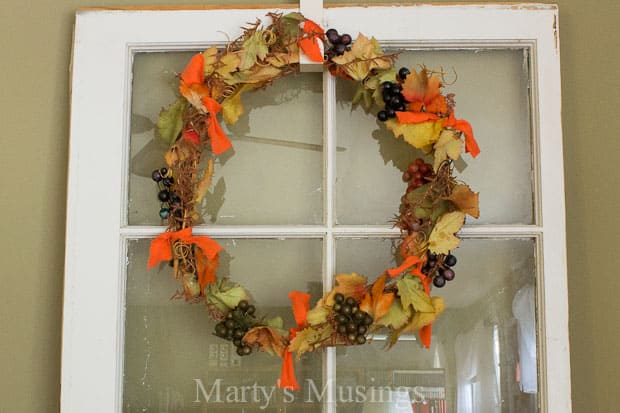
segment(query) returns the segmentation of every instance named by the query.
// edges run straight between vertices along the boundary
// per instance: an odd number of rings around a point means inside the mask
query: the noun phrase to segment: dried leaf
[[[299,53],[297,47],[291,47],[289,53],[285,53],[281,52],[271,54],[265,59],[269,64],[275,67],[280,68],[286,66],[288,66],[299,63]]]
[[[228,52],[222,56],[219,61],[219,65],[215,72],[223,79],[232,79],[232,73],[236,72],[240,63],[241,63],[241,59],[236,53],[232,52]]]
[[[449,158],[456,161],[460,156],[463,150],[463,145],[460,139],[460,132],[447,129],[443,129],[440,134],[439,139],[435,142],[434,147],[435,152],[434,155],[434,170],[438,171],[440,164],[445,160]]]
[[[331,324],[326,323],[318,327],[308,327],[297,333],[294,339],[290,342],[289,351],[296,353],[297,359],[306,352],[312,351],[318,348],[327,340],[332,337],[333,331]]]
[[[410,305],[416,312],[433,312],[433,307],[431,303],[431,298],[427,295],[419,278],[410,276],[406,276],[397,281],[398,292],[404,308],[408,308]]]
[[[274,328],[267,326],[261,326],[250,329],[244,336],[242,340],[250,346],[256,344],[264,351],[270,354],[275,354],[282,358],[287,346],[287,340]]]
[[[282,75],[281,69],[268,65],[263,66],[256,66],[251,69],[234,73],[230,79],[225,82],[232,85],[239,84],[259,84],[271,82]]]
[[[316,325],[326,322],[329,311],[325,306],[324,307],[322,301],[313,308],[313,309],[309,310],[306,316],[306,320],[309,325]]]
[[[437,77],[431,77],[426,69],[422,69],[419,73],[415,70],[412,70],[403,83],[403,88],[402,93],[406,100],[411,103],[422,103],[426,105],[430,104],[440,93],[440,89],[442,86],[441,80]]]
[[[203,98],[210,97],[210,91],[208,87],[203,84],[192,84],[191,86],[187,86],[184,82],[180,82],[179,89],[181,94],[190,104],[203,113],[208,113],[207,109],[203,101]]]
[[[459,184],[454,187],[451,194],[447,199],[453,203],[463,212],[475,218],[479,218],[479,193],[476,193],[471,190],[470,187],[464,184]]]
[[[416,148],[420,149],[426,146],[434,143],[438,140],[443,127],[443,123],[441,119],[436,121],[430,121],[412,124],[414,123],[401,124],[395,119],[390,119],[384,123],[388,129],[391,130],[396,138],[402,136],[408,143]]]
[[[250,295],[244,288],[238,285],[229,283],[226,279],[221,281],[207,287],[207,302],[213,304],[221,310],[226,311],[236,307],[241,300],[250,300]]]
[[[215,69],[215,64],[217,61],[218,49],[214,46],[212,46],[203,53],[204,65],[203,71],[205,77],[211,74]]]
[[[183,128],[183,117],[187,107],[186,102],[180,98],[169,106],[161,111],[157,123],[159,134],[164,141],[170,145],[172,145],[177,139]]]
[[[205,170],[203,178],[200,181],[196,186],[194,200],[196,204],[200,203],[207,192],[211,184],[211,180],[213,175],[214,169],[213,160],[209,159],[207,167]]]
[[[464,223],[465,217],[465,213],[460,211],[455,211],[443,215],[436,223],[429,237],[429,248],[433,253],[440,254],[447,254],[451,250],[457,248],[460,243],[460,239],[454,235],[454,234],[460,230]]]

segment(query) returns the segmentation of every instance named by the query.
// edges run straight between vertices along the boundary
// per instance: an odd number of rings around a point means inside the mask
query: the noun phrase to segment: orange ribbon
[[[172,259],[172,243],[178,240],[188,244],[194,244],[200,248],[209,260],[213,260],[223,248],[214,240],[206,236],[192,236],[192,228],[188,228],[174,232],[166,232],[160,235],[151,242],[148,263],[148,270],[163,261],[168,261]]]
[[[222,111],[222,106],[214,99],[201,93],[201,100],[210,115],[209,123],[207,132],[211,140],[212,151],[216,155],[223,153],[233,146],[222,129],[217,119],[217,114]],[[202,53],[195,54],[181,74],[182,81],[186,87],[190,87],[195,84],[203,85],[204,77],[204,58]],[[205,85],[204,94],[210,93]]]
[[[409,269],[409,273],[421,279],[424,290],[427,295],[430,296],[430,283],[433,279],[424,275],[420,270],[423,261],[418,256],[408,256],[402,264],[398,267],[386,270],[387,273],[393,278]],[[419,334],[421,342],[426,348],[430,348],[432,332],[432,323],[423,327],[419,330]]]
[[[476,157],[480,154],[480,149],[475,139],[471,125],[468,121],[455,119],[453,111],[451,112],[448,118],[443,118],[443,126],[451,128],[463,132],[465,139],[465,148],[466,152],[470,153],[472,157]],[[413,124],[440,120],[439,116],[433,113],[421,112],[396,112],[398,123],[402,124],[413,123]]]
[[[297,333],[305,328],[307,323],[306,319],[309,309],[310,299],[310,295],[299,291],[294,291],[288,294],[291,301],[293,313],[298,327],[289,329],[289,341],[292,341],[295,337]],[[292,352],[286,349],[283,356],[283,363],[279,381],[278,382],[278,387],[299,391],[300,387],[295,377]]]
[[[324,34],[324,30],[316,23],[310,20],[305,20],[303,28],[303,32],[309,35],[309,37],[304,37],[299,41],[299,45],[304,53],[311,61],[323,63],[324,59],[319,43],[319,39],[321,39]]]

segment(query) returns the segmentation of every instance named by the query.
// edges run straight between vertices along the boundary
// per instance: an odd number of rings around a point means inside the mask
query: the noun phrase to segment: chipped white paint
[[[81,11],[76,19],[72,84],[72,108],[67,220],[61,411],[65,413],[99,412],[108,413],[122,411],[122,374],[125,256],[127,238],[154,236],[161,229],[150,227],[131,227],[126,225],[126,210],[132,55],[137,51],[197,50],[211,44],[224,44],[227,33],[232,39],[240,34],[240,22],[253,21],[264,12],[254,9],[166,10]],[[534,152],[534,160],[538,164],[536,181],[536,226],[471,226],[463,229],[462,235],[474,237],[535,237],[538,241],[538,287],[539,346],[541,373],[541,412],[566,413],[571,411],[566,269],[564,195],[560,94],[560,80],[556,6],[538,4],[486,5],[421,5],[366,7],[334,7],[323,10],[323,24],[353,34],[364,31],[387,45],[422,48],[529,47],[531,57]],[[304,227],[212,227],[195,229],[197,233],[241,237],[302,237],[325,238],[324,280],[330,283],[334,265],[334,236],[397,235],[387,227],[339,227],[332,224],[335,145],[333,80],[325,76],[324,86],[325,162],[327,220],[325,225]],[[325,374],[327,378],[334,377],[335,352],[327,351]],[[325,411],[332,413],[335,406],[325,405]]]

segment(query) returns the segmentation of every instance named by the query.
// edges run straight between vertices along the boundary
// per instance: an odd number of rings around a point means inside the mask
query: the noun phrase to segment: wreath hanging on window
[[[456,257],[451,253],[461,242],[456,235],[464,223],[466,214],[478,219],[478,194],[455,178],[453,164],[465,151],[475,158],[480,153],[469,122],[455,118],[455,96],[442,93],[444,74],[423,67],[394,69],[398,54],[385,54],[376,39],[359,34],[355,40],[348,34],[340,34],[334,29],[325,30],[299,13],[268,13],[271,24],[262,25],[260,20],[244,28],[241,36],[222,49],[212,47],[193,56],[180,76],[179,87],[180,97],[161,112],[157,125],[161,137],[170,144],[165,156],[166,166],[152,172],[152,179],[158,184],[161,219],[168,222],[167,230],[152,241],[148,263],[149,269],[163,261],[171,263],[173,275],[183,286],[176,296],[193,303],[205,302],[210,317],[216,321],[214,335],[233,342],[242,357],[260,349],[283,358],[279,387],[299,389],[293,370],[293,356],[332,346],[363,345],[379,330],[388,331],[388,348],[394,345],[403,332],[418,332],[422,345],[430,347],[432,324],[445,308],[443,297],[431,296],[431,285],[440,288],[455,277]],[[310,295],[299,291],[289,293],[296,326],[285,331],[281,316],[270,319],[258,315],[250,294],[243,286],[216,275],[222,246],[209,237],[192,235],[192,226],[200,220],[199,209],[210,186],[215,157],[233,148],[217,120],[219,113],[227,124],[234,124],[243,113],[242,94],[266,87],[277,79],[298,72],[300,49],[311,61],[322,62],[331,74],[356,83],[357,89],[352,104],[361,105],[398,137],[422,151],[431,163],[419,158],[410,163],[403,176],[406,187],[394,225],[400,229],[399,253],[403,261],[399,267],[388,269],[373,282],[356,273],[335,275],[336,285],[310,309]]]

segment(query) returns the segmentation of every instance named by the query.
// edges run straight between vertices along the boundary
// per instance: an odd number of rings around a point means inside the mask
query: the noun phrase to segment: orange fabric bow
[[[303,51],[308,57],[311,60],[315,62],[323,62],[324,58],[319,43],[319,39],[321,39],[324,34],[324,30],[316,23],[310,20],[305,20],[303,28],[303,32],[310,36],[303,38],[299,41],[299,45]]]
[[[420,270],[423,261],[418,256],[408,256],[402,264],[395,268],[389,269],[386,271],[392,278],[397,276],[408,269],[409,273],[416,276],[421,279],[424,290],[427,295],[430,296],[430,283],[433,279],[424,275]],[[420,339],[422,343],[426,348],[430,348],[432,333],[432,324],[429,324],[420,329],[419,332]]]
[[[454,117],[454,113],[452,111],[448,118],[443,118],[443,126],[451,128],[463,132],[465,139],[465,148],[466,152],[470,153],[472,157],[476,157],[480,154],[480,149],[474,136],[472,128],[469,122],[465,120],[458,120]],[[432,113],[422,112],[396,112],[398,123],[404,124],[409,123],[420,123],[430,121],[435,121],[440,119],[438,115]]]
[[[209,91],[206,86],[201,88],[197,88],[200,92],[200,100],[210,115],[208,130],[208,134],[211,140],[212,151],[215,155],[219,155],[232,147],[232,145],[222,129],[217,119],[217,114],[222,110],[222,106],[214,99],[208,96]],[[195,54],[181,74],[182,85],[181,86],[181,93],[185,95],[184,90],[188,93],[193,93],[187,89],[192,89],[191,85],[199,85],[203,86],[204,76],[204,58],[202,53]]]
[[[172,243],[178,240],[188,244],[194,244],[199,247],[209,260],[213,260],[223,248],[214,240],[206,236],[192,236],[192,228],[188,228],[174,232],[166,232],[160,235],[151,242],[148,263],[148,270],[163,261],[168,261],[172,259]]]
[[[302,330],[306,327],[306,319],[309,309],[310,299],[310,295],[299,291],[294,291],[289,294],[295,319],[298,327],[289,329],[289,340],[292,341],[298,332]],[[295,377],[293,361],[293,354],[288,349],[284,351],[283,359],[283,363],[278,386],[280,388],[292,389],[298,391],[300,387]]]

